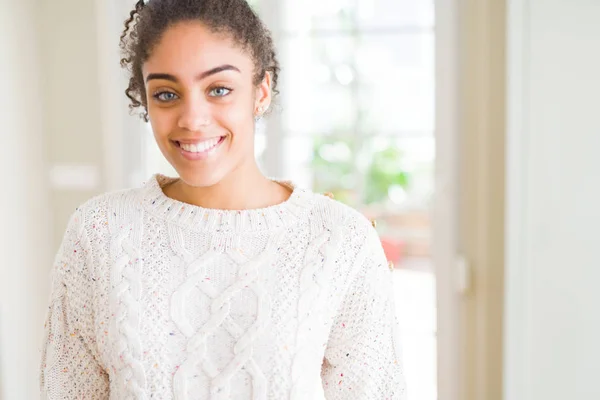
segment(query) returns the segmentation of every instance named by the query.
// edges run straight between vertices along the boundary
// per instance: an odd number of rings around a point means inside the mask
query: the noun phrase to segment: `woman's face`
[[[195,187],[213,186],[234,170],[255,165],[254,152],[254,119],[260,106],[266,109],[270,100],[270,78],[268,74],[259,87],[253,86],[254,62],[250,56],[226,36],[213,33],[200,22],[184,22],[172,26],[165,31],[143,66],[143,74],[147,96],[147,110],[157,144],[165,157],[175,169],[184,182]]]

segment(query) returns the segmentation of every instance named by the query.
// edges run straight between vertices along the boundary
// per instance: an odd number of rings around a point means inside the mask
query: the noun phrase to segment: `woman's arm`
[[[394,307],[392,276],[379,239],[374,229],[369,229],[369,237],[366,244],[367,255],[354,278],[336,316],[325,353],[325,357],[322,369],[322,381],[326,400],[383,400],[406,400],[405,384],[401,360],[398,325]]]
[[[93,399],[104,400],[109,398],[109,383],[108,376],[99,363],[93,323],[93,288],[90,271],[91,265],[91,255],[84,228],[82,213],[78,210],[70,219],[62,244],[56,256],[52,271],[52,285],[50,302],[46,320],[40,372],[40,386],[43,398],[50,400],[83,399]]]

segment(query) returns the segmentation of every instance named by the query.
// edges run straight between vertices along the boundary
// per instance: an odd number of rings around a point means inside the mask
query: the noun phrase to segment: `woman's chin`
[[[214,186],[220,182],[222,178],[221,174],[215,171],[207,172],[191,171],[183,169],[177,169],[180,180],[188,186],[196,188],[202,188]]]

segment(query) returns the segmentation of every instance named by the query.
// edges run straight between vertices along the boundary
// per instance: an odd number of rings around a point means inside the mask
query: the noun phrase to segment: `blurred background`
[[[375,220],[386,254],[394,264],[395,301],[402,331],[403,355],[410,400],[551,400],[600,398],[597,376],[600,353],[600,259],[597,254],[600,194],[600,121],[597,117],[600,105],[600,0],[253,0],[249,1],[272,30],[282,66],[280,94],[275,110],[257,125],[256,153],[265,174],[329,193]],[[154,173],[175,174],[157,149],[149,125],[129,114],[124,93],[126,78],[119,68],[118,37],[133,0],[0,0],[0,75],[3,91],[0,102],[0,166],[3,170],[4,191],[0,198],[0,399],[37,399],[38,366],[52,261],[73,208],[98,193],[140,185]]]

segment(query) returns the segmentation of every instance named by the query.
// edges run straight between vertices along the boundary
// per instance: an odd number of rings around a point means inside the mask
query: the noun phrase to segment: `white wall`
[[[89,182],[96,180],[95,184],[85,188],[74,185],[64,185],[51,188],[50,196],[54,222],[52,226],[53,234],[52,246],[56,250],[63,235],[67,220],[77,205],[104,190],[104,166],[106,162],[104,148],[103,127],[106,122],[103,118],[102,90],[106,87],[100,85],[99,73],[102,66],[99,59],[96,8],[94,1],[62,0],[38,0],[35,4],[40,16],[39,23],[42,67],[40,71],[42,75],[44,102],[44,127],[48,145],[46,150],[49,163],[48,167],[63,166],[74,171],[81,171],[80,167],[87,168],[91,176],[83,180]],[[113,41],[118,46],[118,36]]]
[[[79,204],[100,192],[122,188],[127,179],[125,171],[140,159],[135,139],[126,139],[125,135],[140,135],[139,128],[127,114],[127,108],[118,74],[118,44],[120,24],[127,14],[119,1],[37,0],[0,0],[0,80],[2,91],[0,98],[0,163],[3,193],[0,197],[0,338],[0,400],[38,399],[38,371],[43,325],[48,297],[50,267],[70,215]],[[88,171],[96,178],[94,184],[83,188],[76,185],[53,186],[48,178],[54,166],[65,166],[74,171]],[[134,143],[133,149],[124,155],[125,143]],[[84,175],[83,183],[90,182]]]
[[[0,86],[2,90],[0,97],[0,169],[2,173],[2,193],[0,197],[0,398],[5,400],[34,399],[38,397],[37,388],[38,355],[48,284],[47,280],[48,262],[51,257],[49,249],[48,196],[45,175],[45,142],[42,113],[42,94],[39,76],[40,67],[37,37],[36,0],[0,0]]]
[[[508,103],[509,114],[507,187],[508,195],[506,301],[506,400],[600,399],[598,379],[600,352],[600,50],[600,0],[509,0]]]

